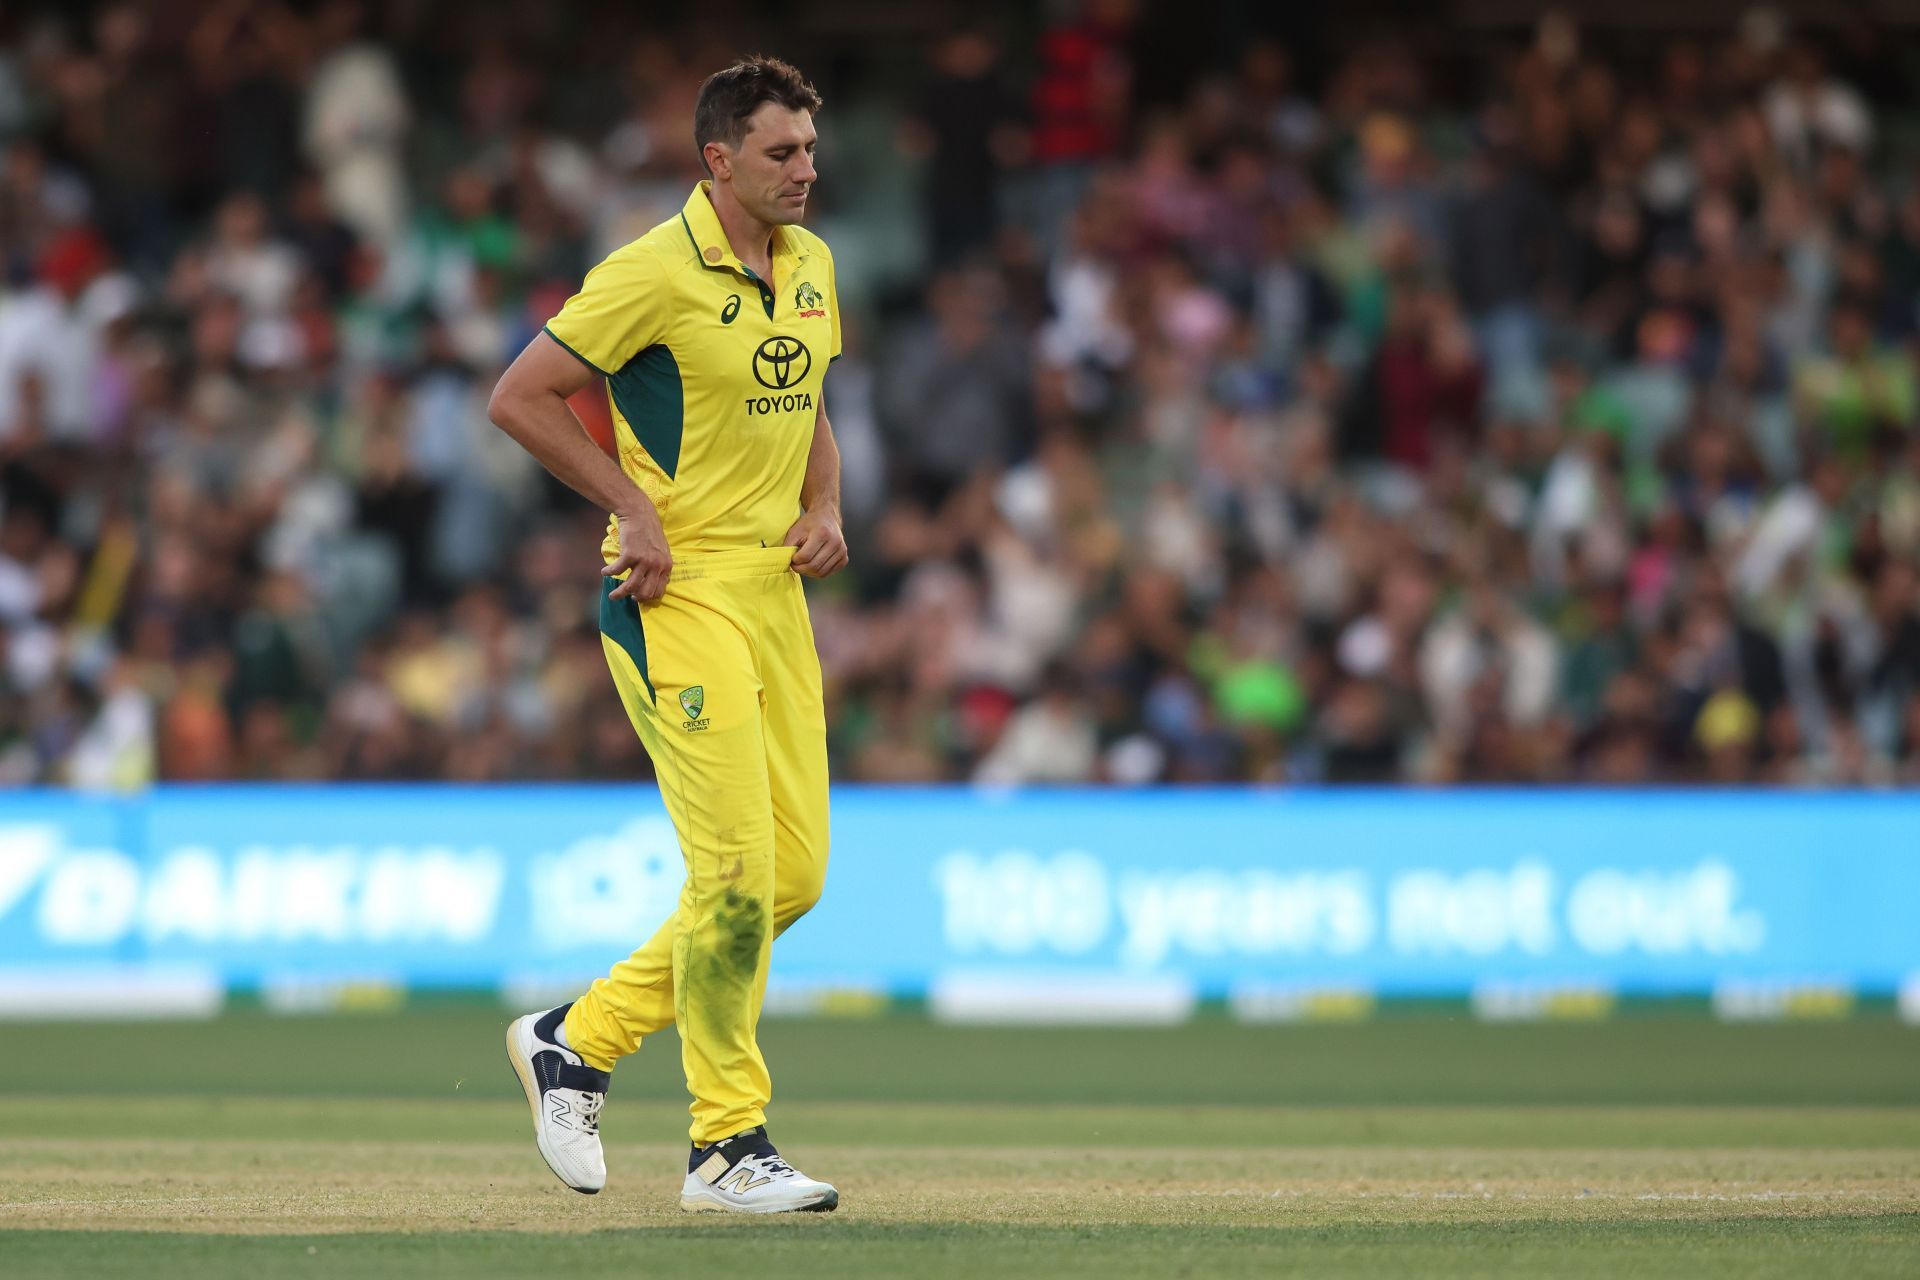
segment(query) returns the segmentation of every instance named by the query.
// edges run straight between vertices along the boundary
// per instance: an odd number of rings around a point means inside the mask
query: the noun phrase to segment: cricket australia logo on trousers
[[[704,730],[709,727],[710,719],[700,717],[704,706],[704,686],[697,685],[684,688],[679,695],[679,702],[688,719],[683,722],[683,728],[691,732]]]

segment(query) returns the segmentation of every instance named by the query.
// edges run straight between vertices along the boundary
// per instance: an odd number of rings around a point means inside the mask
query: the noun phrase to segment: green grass
[[[989,1232],[939,1225],[884,1227],[826,1222],[758,1224],[743,1232],[688,1228],[518,1236],[506,1234],[235,1237],[147,1234],[23,1233],[16,1243],[0,1237],[0,1263],[18,1280],[84,1275],[105,1280],[173,1274],[216,1280],[328,1275],[472,1278],[562,1276],[572,1280],[627,1280],[649,1276],[750,1274],[790,1280],[838,1280],[857,1275],[936,1279],[1035,1276],[1107,1280],[1128,1276],[1419,1277],[1551,1276],[1567,1280],[1695,1280],[1702,1277],[1797,1280],[1812,1275],[1911,1278],[1917,1241],[1912,1219],[1895,1214],[1824,1220],[1568,1225],[1536,1221],[1439,1227],[1419,1225],[1224,1227],[1008,1227]]]
[[[1463,1017],[1399,1019],[1345,1025],[1245,1026],[1219,1020],[1152,1029],[963,1028],[896,1016],[873,1021],[769,1021],[761,1032],[780,1098],[814,1101],[1006,1101],[1072,1103],[1275,1105],[1479,1104],[1920,1105],[1920,1031],[1889,1018],[1822,1023],[1720,1024],[1707,1019],[1655,1017],[1596,1023],[1482,1024]],[[519,1096],[497,1046],[506,1014],[472,1006],[434,1007],[399,1016],[287,1018],[250,1010],[209,1023],[0,1025],[0,1037],[19,1035],[58,1054],[65,1088],[105,1095],[379,1096],[384,1097]],[[621,1099],[684,1099],[677,1041],[670,1033],[621,1066],[616,1087]],[[42,1088],[45,1066],[28,1055],[0,1054],[0,1094]],[[210,1073],[210,1059],[231,1065]]]
[[[1166,1030],[955,1029],[904,1016],[868,1023],[770,1022],[763,1036],[779,1090],[770,1117],[785,1150],[843,1188],[841,1213],[799,1220],[688,1220],[673,1207],[687,1114],[671,1035],[621,1067],[605,1121],[612,1185],[590,1199],[560,1188],[532,1153],[524,1105],[500,1052],[501,1010],[443,1005],[391,1016],[284,1019],[243,1011],[206,1024],[0,1024],[0,1090],[0,1277],[382,1277],[639,1276],[749,1272],[776,1277],[992,1277],[1489,1276],[1862,1277],[1915,1275],[1920,1257],[1920,1033],[1887,1019],[1735,1027],[1686,1018],[1496,1027],[1434,1017],[1345,1026],[1246,1028],[1215,1020]]]

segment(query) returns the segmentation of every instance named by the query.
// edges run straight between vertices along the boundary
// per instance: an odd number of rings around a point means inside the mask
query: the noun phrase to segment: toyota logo
[[[773,337],[762,342],[753,354],[752,367],[755,378],[763,386],[777,391],[801,383],[808,376],[811,366],[810,354],[804,344],[797,339],[786,337]]]

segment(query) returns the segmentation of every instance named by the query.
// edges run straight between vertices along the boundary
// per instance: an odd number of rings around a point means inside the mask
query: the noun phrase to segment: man
[[[694,1122],[682,1208],[761,1212],[833,1210],[838,1192],[784,1163],[765,1132],[770,1077],[755,1039],[772,940],[818,900],[828,852],[827,774],[820,672],[799,576],[827,577],[848,563],[839,517],[839,458],[821,396],[824,372],[841,347],[833,259],[822,241],[798,226],[814,179],[816,91],[789,64],[754,56],[710,76],[697,97],[694,134],[708,172],[678,215],[610,255],[500,379],[489,416],[566,483],[609,512],[600,614],[603,646],[621,698],[653,761],[687,869],[677,913],[642,947],[569,1005],[516,1020],[508,1030],[508,1053],[529,1097],[539,1150],[562,1182],[590,1194],[606,1182],[597,1120],[614,1064],[652,1034],[677,1023]],[[597,449],[564,402],[597,372],[608,378],[619,464]]]

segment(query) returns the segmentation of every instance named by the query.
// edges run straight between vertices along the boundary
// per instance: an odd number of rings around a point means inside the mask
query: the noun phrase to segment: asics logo
[[[796,338],[777,336],[763,341],[754,352],[752,359],[752,371],[757,381],[763,386],[773,390],[782,390],[804,381],[811,369],[811,356],[805,345]]]

